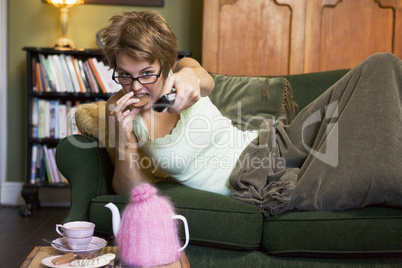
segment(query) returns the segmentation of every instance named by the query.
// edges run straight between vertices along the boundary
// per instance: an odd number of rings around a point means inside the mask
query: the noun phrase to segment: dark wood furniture
[[[352,68],[371,54],[378,52],[391,52],[402,58],[402,4],[400,0],[257,0],[253,1],[243,0],[204,0],[204,6],[202,64],[208,71],[222,74],[245,75],[283,75]]]

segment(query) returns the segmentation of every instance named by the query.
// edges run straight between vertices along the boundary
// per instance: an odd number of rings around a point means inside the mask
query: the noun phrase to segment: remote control
[[[157,112],[162,112],[167,110],[173,104],[175,100],[176,94],[177,93],[173,92],[171,93],[162,95],[160,99],[156,102],[153,104],[152,108]]]

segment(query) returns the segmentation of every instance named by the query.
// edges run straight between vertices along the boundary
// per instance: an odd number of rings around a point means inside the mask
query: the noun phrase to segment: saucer
[[[104,239],[94,236],[93,236],[90,242],[90,243],[86,249],[74,250],[70,249],[68,246],[66,239],[63,237],[53,240],[51,246],[55,249],[63,253],[71,253],[69,252],[77,253],[81,253],[92,254],[98,251],[103,248],[107,245],[107,241]],[[60,244],[61,246],[56,245],[56,244]]]
[[[52,263],[52,260],[62,255],[56,255],[58,256],[54,256],[48,257],[42,260],[42,264],[48,267],[57,268],[61,268],[74,267],[69,264],[71,263],[67,263],[60,265],[56,265]],[[85,266],[85,268],[93,268],[102,267],[108,264],[109,264],[110,260],[105,260],[104,262],[100,262],[100,263],[94,266]]]

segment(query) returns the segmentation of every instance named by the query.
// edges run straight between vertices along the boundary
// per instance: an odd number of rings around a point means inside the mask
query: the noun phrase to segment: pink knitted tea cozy
[[[170,200],[159,195],[155,187],[147,183],[143,183],[132,190],[130,197],[131,201],[127,206],[124,211],[119,231],[116,240],[122,261],[126,264],[133,266],[154,266],[170,264],[176,261],[180,258],[181,253],[179,252],[180,246],[176,222],[172,217],[175,213],[174,207]]]

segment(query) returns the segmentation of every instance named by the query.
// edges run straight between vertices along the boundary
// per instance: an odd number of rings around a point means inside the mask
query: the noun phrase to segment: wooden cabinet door
[[[352,68],[370,55],[379,52],[391,52],[401,57],[402,35],[401,20],[402,0],[311,0],[307,2],[306,27],[306,47],[304,72],[310,72],[346,68]]]
[[[208,71],[225,74],[242,75],[254,75],[283,74],[288,73],[290,51],[291,17],[291,12],[288,6],[279,5],[272,0],[204,0],[204,24],[203,53],[202,64]]]
[[[391,52],[402,58],[402,0],[246,0],[204,0],[203,45],[203,51],[202,64],[208,71],[217,73],[237,75],[277,75],[292,74],[348,68],[352,68],[368,56],[377,52]]]

